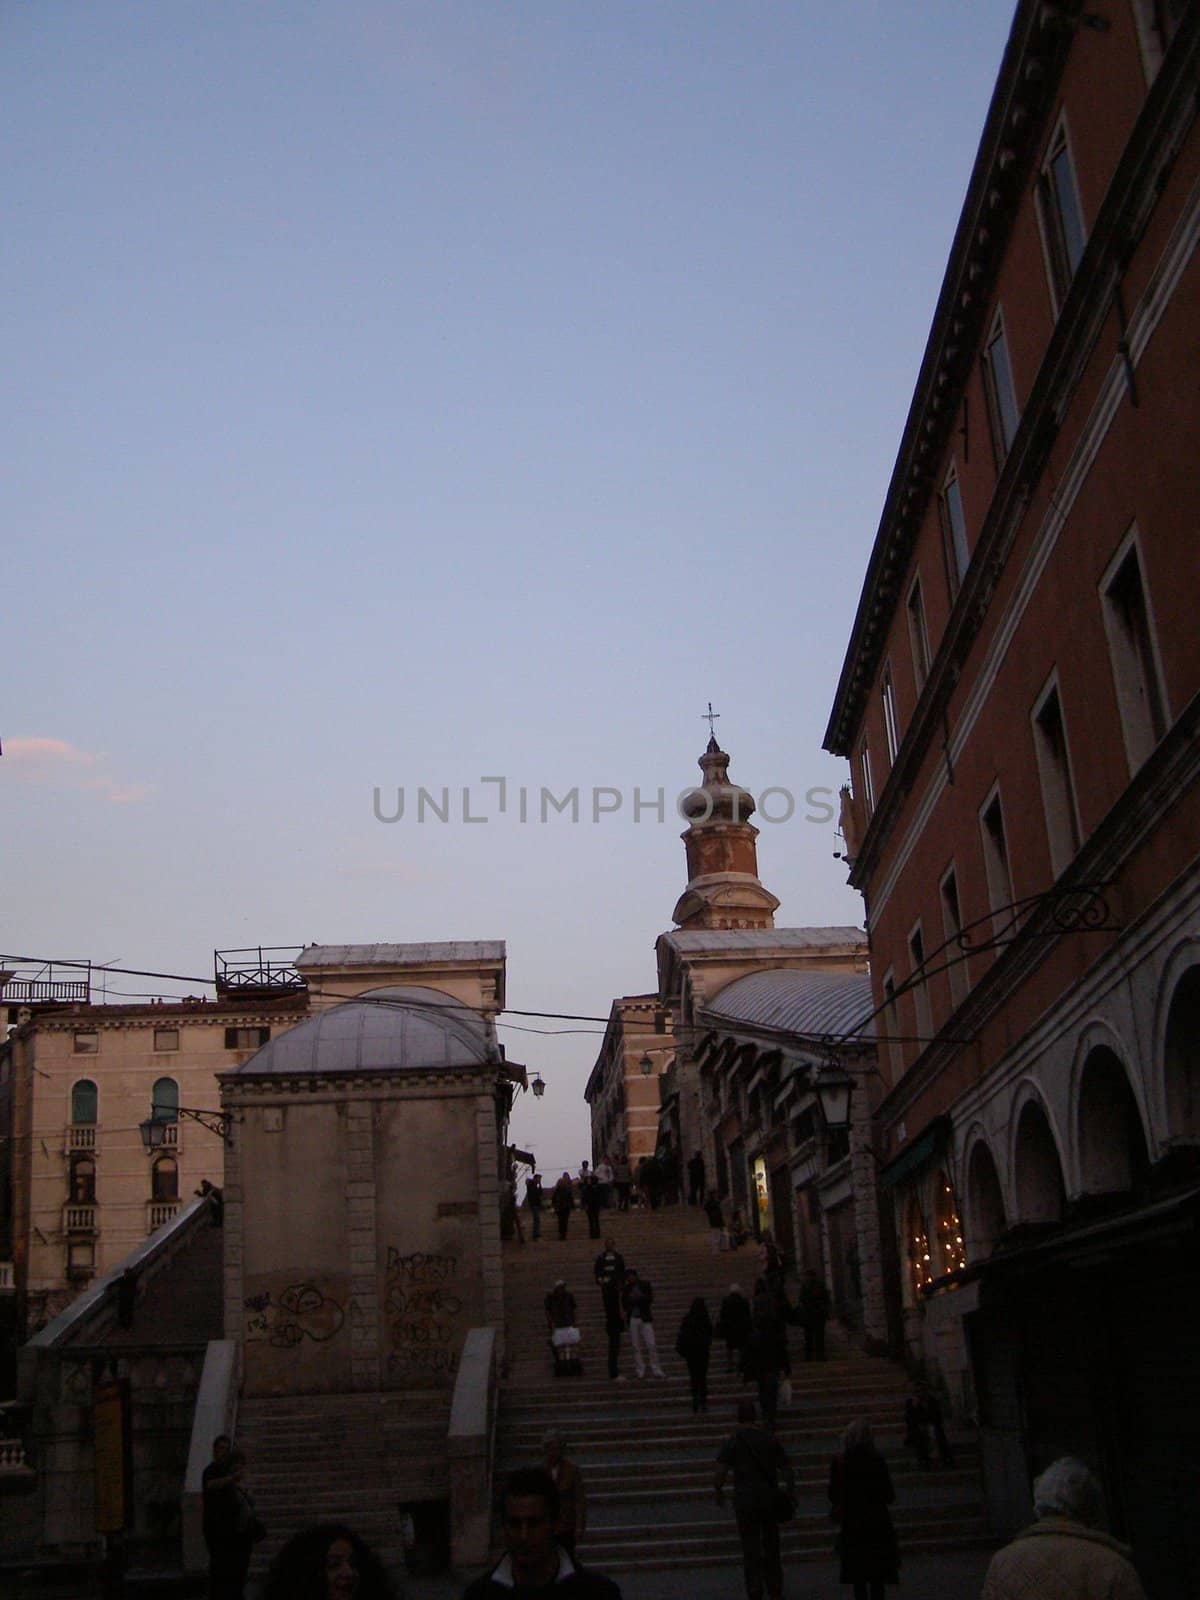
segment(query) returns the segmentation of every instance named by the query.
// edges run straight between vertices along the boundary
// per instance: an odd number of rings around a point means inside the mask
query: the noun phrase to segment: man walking
[[[501,1500],[506,1554],[496,1567],[466,1587],[462,1600],[554,1600],[622,1600],[619,1588],[607,1578],[579,1567],[555,1539],[555,1528],[560,1513],[559,1494],[552,1477],[542,1468],[530,1467],[513,1472],[505,1482]]]
[[[647,1363],[654,1377],[661,1378],[665,1377],[658,1358],[655,1332],[652,1317],[653,1287],[631,1267],[626,1275],[623,1299],[624,1308],[628,1321],[637,1377],[645,1378]]]
[[[705,1164],[701,1151],[697,1150],[687,1165],[688,1183],[689,1181],[688,1200],[689,1205],[702,1205],[705,1197]]]
[[[581,1204],[588,1219],[589,1239],[600,1239],[601,1186],[594,1170],[581,1177],[580,1188]]]
[[[573,1188],[569,1174],[565,1170],[552,1191],[551,1203],[557,1218],[559,1240],[566,1240],[568,1233],[569,1218],[574,1207]]]
[[[596,1259],[594,1266],[595,1281],[601,1289],[608,1343],[608,1375],[611,1380],[619,1379],[619,1355],[621,1335],[624,1327],[624,1318],[621,1301],[621,1293],[626,1274],[624,1259],[616,1250],[615,1241],[610,1237],[605,1239],[605,1249]]]
[[[542,1214],[544,1195],[542,1181],[539,1175],[535,1170],[527,1181],[525,1197],[530,1213],[531,1239],[535,1241],[540,1238]]]
[[[784,1449],[773,1434],[758,1426],[754,1402],[742,1399],[737,1406],[738,1427],[719,1449],[714,1487],[718,1506],[724,1504],[724,1484],[732,1471],[734,1508],[742,1551],[747,1600],[762,1600],[765,1591],[770,1600],[781,1600],[783,1589],[778,1506],[781,1485],[789,1496],[794,1492],[794,1474]]]
[[[805,1360],[825,1360],[825,1326],[831,1307],[831,1297],[828,1289],[814,1269],[807,1269],[799,1294],[801,1315],[805,1339]]]

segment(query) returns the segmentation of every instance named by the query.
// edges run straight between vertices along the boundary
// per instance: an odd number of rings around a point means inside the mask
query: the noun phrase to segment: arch
[[[972,1147],[966,1165],[968,1244],[971,1256],[987,1256],[994,1250],[1008,1229],[1002,1190],[996,1165],[991,1149],[985,1138],[979,1137]]]
[[[71,1158],[69,1173],[69,1203],[73,1205],[91,1205],[96,1203],[96,1169],[95,1162],[90,1155],[76,1155]]]
[[[934,1224],[931,1253],[934,1259],[935,1276],[941,1276],[959,1270],[966,1265],[967,1259],[964,1241],[964,1229],[959,1213],[959,1204],[950,1178],[946,1169],[938,1169],[933,1180],[933,1216]]]
[[[1061,1222],[1065,1208],[1065,1188],[1059,1150],[1046,1112],[1039,1098],[1029,1097],[1019,1113],[1014,1140],[1013,1179],[1017,1221],[1021,1223]]]
[[[1163,1037],[1163,1079],[1168,1139],[1200,1139],[1200,959],[1179,975],[1170,993]]]
[[[151,1176],[152,1180],[152,1189],[151,1198],[155,1201],[176,1201],[179,1196],[178,1166],[172,1156],[160,1156],[153,1163]]]
[[[1126,1071],[1118,1055],[1106,1045],[1094,1045],[1084,1060],[1076,1098],[1076,1129],[1080,1193],[1099,1194],[1132,1190],[1143,1179],[1150,1163],[1142,1120]]]
[[[98,1086],[93,1080],[85,1078],[76,1081],[71,1090],[71,1124],[78,1126],[95,1126],[98,1121]]]
[[[174,1123],[178,1121],[179,1094],[178,1084],[173,1078],[164,1076],[156,1080],[152,1090],[150,1117],[157,1122]]]

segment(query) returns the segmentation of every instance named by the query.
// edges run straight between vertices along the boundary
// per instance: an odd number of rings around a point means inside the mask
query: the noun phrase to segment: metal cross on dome
[[[715,738],[715,730],[713,725],[715,720],[719,720],[720,714],[713,711],[712,704],[709,700],[707,713],[702,714],[702,720],[708,720],[710,729],[710,737]]]

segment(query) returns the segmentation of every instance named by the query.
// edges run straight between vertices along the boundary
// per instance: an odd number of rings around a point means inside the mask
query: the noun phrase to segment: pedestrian
[[[645,1209],[650,1208],[650,1198],[649,1181],[651,1160],[650,1156],[643,1156],[637,1163],[635,1179],[639,1206]]]
[[[595,1167],[595,1174],[600,1186],[600,1201],[602,1209],[610,1209],[613,1198],[612,1192],[614,1181],[614,1171],[612,1166],[605,1155]]]
[[[202,1472],[202,1531],[209,1557],[209,1600],[242,1600],[256,1529],[253,1505],[245,1485],[245,1456],[228,1435],[220,1434],[213,1440],[211,1461]]]
[[[831,1462],[828,1493],[831,1504],[831,1517],[838,1526],[837,1550],[840,1562],[840,1582],[853,1585],[855,1600],[883,1600],[884,1585],[899,1582],[899,1551],[889,1508],[896,1496],[886,1462],[875,1447],[870,1426],[864,1419],[857,1419],[844,1431],[841,1451]]]
[[[785,1269],[785,1259],[774,1238],[773,1233],[770,1229],[763,1229],[759,1248],[760,1272],[768,1291],[777,1307],[781,1308],[783,1299],[783,1284]]]
[[[656,1378],[666,1377],[659,1363],[652,1310],[653,1296],[652,1284],[631,1267],[626,1274],[623,1296],[623,1306],[629,1328],[637,1378],[645,1378],[647,1365]]]
[[[905,1401],[905,1442],[913,1451],[919,1466],[926,1469],[932,1465],[932,1448],[936,1443],[940,1464],[946,1467],[953,1467],[954,1459],[945,1431],[942,1409],[939,1401],[927,1384],[919,1379],[914,1386],[914,1393]]]
[[[467,1586],[461,1600],[581,1600],[621,1600],[621,1591],[611,1580],[578,1566],[555,1539],[555,1528],[559,1518],[559,1495],[553,1479],[543,1468],[531,1467],[513,1472],[505,1482],[501,1497],[503,1529],[506,1553],[496,1567]]]
[[[827,1287],[815,1270],[810,1268],[805,1273],[799,1296],[805,1340],[805,1361],[825,1359],[825,1325],[831,1309],[831,1298]]]
[[[693,1413],[708,1412],[707,1383],[713,1332],[711,1319],[704,1298],[696,1297],[682,1320],[676,1343],[676,1352],[687,1365],[690,1381]]]
[[[515,1234],[519,1243],[524,1245],[524,1235],[517,1202],[515,1177],[510,1176],[500,1183],[501,1238],[510,1240]]]
[[[354,1531],[341,1523],[323,1523],[304,1528],[292,1536],[273,1559],[262,1586],[262,1600],[394,1600],[396,1592],[380,1559]]]
[[[563,1435],[552,1429],[543,1436],[542,1445],[545,1467],[555,1484],[559,1499],[559,1511],[555,1523],[555,1536],[558,1543],[574,1561],[577,1541],[583,1538],[586,1526],[586,1495],[583,1476],[577,1465],[566,1458],[563,1451]]]
[[[554,1366],[554,1376],[582,1376],[582,1365],[579,1355],[581,1337],[577,1322],[575,1297],[560,1278],[545,1298],[544,1306]]]
[[[626,1275],[625,1261],[616,1248],[614,1238],[608,1237],[605,1241],[605,1249],[594,1262],[594,1277],[601,1290],[608,1347],[608,1373],[610,1380],[620,1381],[619,1364],[620,1342],[625,1323],[622,1301],[622,1291]]]
[[[544,1192],[540,1175],[534,1170],[527,1181],[525,1198],[530,1214],[530,1223],[531,1239],[535,1241],[540,1238]]]
[[[564,1171],[554,1187],[551,1197],[551,1205],[555,1212],[558,1224],[558,1235],[560,1240],[566,1240],[568,1233],[568,1225],[571,1212],[574,1208],[574,1202],[572,1181],[569,1174]]]
[[[736,1249],[745,1244],[749,1235],[740,1208],[734,1207],[731,1214],[728,1228],[730,1249]]]
[[[1034,1483],[1034,1509],[1037,1520],[992,1557],[982,1591],[982,1600],[1025,1600],[1032,1596],[1053,1600],[1146,1600],[1145,1592],[1131,1560],[1131,1549],[1103,1530],[1104,1500],[1100,1483],[1083,1462],[1064,1456],[1047,1468]]]
[[[723,1212],[721,1202],[718,1195],[714,1192],[708,1195],[704,1205],[705,1212],[711,1231],[712,1253],[717,1254],[729,1244],[726,1237]]]
[[[687,1165],[688,1185],[688,1204],[699,1205],[704,1203],[705,1187],[705,1165],[702,1152],[697,1150]]]
[[[630,1208],[632,1184],[632,1173],[628,1160],[623,1151],[618,1154],[614,1167],[614,1185],[616,1190],[617,1208],[619,1212],[628,1212]]]
[[[600,1239],[601,1185],[594,1171],[589,1173],[581,1179],[580,1187],[581,1203],[588,1219],[589,1239]]]
[[[750,1334],[742,1349],[740,1366],[743,1380],[755,1382],[757,1388],[763,1424],[773,1430],[776,1424],[781,1381],[790,1371],[790,1361],[783,1324],[765,1301],[756,1306]]]
[[[733,1372],[740,1363],[742,1349],[750,1335],[752,1324],[751,1305],[737,1282],[730,1284],[729,1289],[720,1306],[715,1331],[725,1341],[727,1352],[727,1372]]]
[[[743,1398],[737,1409],[738,1427],[719,1449],[715,1482],[716,1504],[724,1504],[724,1483],[732,1471],[734,1508],[741,1545],[747,1600],[760,1600],[764,1593],[772,1600],[782,1600],[783,1582],[779,1531],[781,1510],[790,1515],[795,1509],[781,1504],[781,1494],[790,1498],[794,1493],[794,1473],[783,1447],[772,1433],[758,1426],[754,1402]]]

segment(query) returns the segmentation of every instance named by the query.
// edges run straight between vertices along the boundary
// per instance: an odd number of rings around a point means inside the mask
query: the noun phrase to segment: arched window
[[[925,1223],[917,1196],[913,1194],[906,1210],[906,1228],[905,1253],[908,1264],[909,1303],[916,1305],[919,1300],[919,1291],[933,1281],[932,1253]]]
[[[1040,1224],[1062,1221],[1065,1208],[1065,1189],[1057,1146],[1045,1113],[1037,1101],[1030,1101],[1022,1108],[1018,1124],[1015,1151],[1015,1185],[1018,1222]]]
[[[179,1092],[177,1082],[171,1077],[163,1077],[155,1081],[152,1092],[151,1116],[154,1121],[161,1122],[174,1123],[178,1121]]]
[[[987,1144],[982,1139],[973,1147],[968,1167],[968,1209],[972,1252],[977,1256],[990,1254],[1008,1229],[1002,1194],[994,1160]]]
[[[945,1171],[938,1171],[935,1180],[935,1247],[933,1252],[938,1276],[959,1270],[967,1265],[962,1224],[953,1187]]]
[[[175,1160],[168,1156],[161,1156],[154,1162],[152,1170],[152,1201],[177,1201],[179,1192],[178,1169]]]
[[[74,1084],[71,1093],[71,1122],[75,1125],[95,1125],[98,1120],[98,1090],[95,1082],[88,1079],[81,1079]]]
[[[69,1203],[73,1205],[91,1205],[96,1203],[96,1170],[94,1161],[90,1157],[78,1156],[73,1158],[70,1165],[69,1186]]]
[[[1090,1051],[1081,1074],[1078,1103],[1078,1130],[1081,1187],[1084,1194],[1099,1194],[1132,1190],[1144,1179],[1149,1163],[1141,1117],[1123,1065],[1112,1049],[1100,1044]]]

